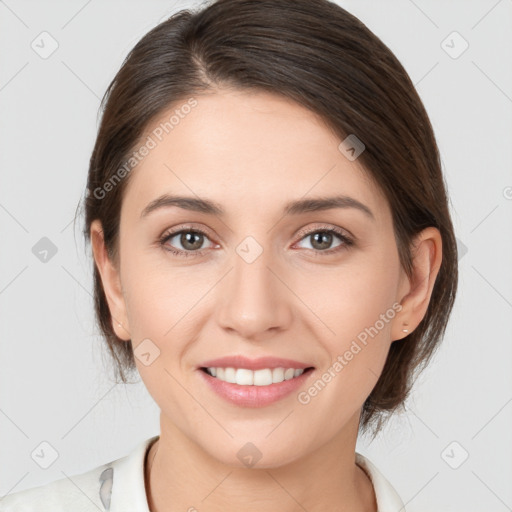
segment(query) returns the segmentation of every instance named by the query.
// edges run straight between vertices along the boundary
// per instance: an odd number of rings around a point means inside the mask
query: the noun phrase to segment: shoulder
[[[109,465],[105,464],[84,473],[61,479],[42,485],[7,495],[0,502],[0,512],[6,512],[63,512],[71,506],[77,511],[104,510],[98,491],[100,476]]]
[[[372,482],[377,502],[378,512],[394,512],[398,510],[405,512],[405,506],[399,495],[391,484],[374,464],[367,458],[356,451],[356,464],[360,466],[367,474]]]
[[[144,459],[146,451],[154,437],[141,443],[128,455],[80,474],[56,480],[46,484],[6,495],[0,499],[0,512],[76,512],[90,512],[122,510],[127,501],[138,502],[137,511],[146,512],[147,504],[144,483]]]

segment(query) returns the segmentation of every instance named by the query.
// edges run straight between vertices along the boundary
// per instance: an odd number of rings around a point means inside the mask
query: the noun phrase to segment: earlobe
[[[109,256],[104,242],[102,226],[100,221],[96,219],[91,224],[90,236],[94,260],[99,273],[107,300],[112,319],[112,327],[117,337],[123,340],[129,341],[130,337],[128,319],[126,313],[126,306],[120,279],[119,271],[111,260]]]
[[[426,314],[434,286],[442,260],[442,239],[439,230],[434,227],[428,227],[416,236],[412,250],[412,274],[408,281],[408,291],[400,300],[402,309],[396,323],[393,327],[393,340],[401,339],[412,333]]]

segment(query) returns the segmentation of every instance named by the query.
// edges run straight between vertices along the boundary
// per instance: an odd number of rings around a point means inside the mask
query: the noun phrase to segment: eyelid
[[[332,231],[336,232],[340,235],[345,237],[355,242],[355,237],[347,230],[334,225],[324,224],[319,224],[312,227],[303,228],[297,232],[296,236],[300,239],[309,234],[321,231]]]
[[[184,224],[179,224],[175,226],[165,229],[159,237],[160,239],[171,235],[173,236],[180,233],[184,231],[197,232],[203,234],[211,239],[216,237],[214,237],[211,230],[205,227],[201,226],[202,227],[197,227],[192,223],[182,223]]]

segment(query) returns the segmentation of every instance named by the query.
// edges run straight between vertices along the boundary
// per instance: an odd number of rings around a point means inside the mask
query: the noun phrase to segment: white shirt
[[[155,436],[142,442],[130,453],[126,456],[100,466],[81,474],[57,480],[44,485],[9,494],[0,499],[0,512],[149,512],[144,479],[144,465],[146,453],[150,446],[159,436]],[[374,465],[364,456],[356,452],[356,462],[369,476],[373,484],[378,508],[378,512],[406,512],[403,503],[393,487]]]

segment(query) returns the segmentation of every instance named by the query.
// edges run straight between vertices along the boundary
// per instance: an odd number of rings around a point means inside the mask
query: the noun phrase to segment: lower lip
[[[299,376],[279,383],[274,383],[266,386],[246,385],[240,385],[226,382],[211,376],[203,370],[198,370],[202,377],[211,388],[215,392],[224,399],[233,404],[244,407],[251,407],[255,408],[262,407],[272,404],[296,391],[309,377],[313,373],[314,369],[307,370]]]

